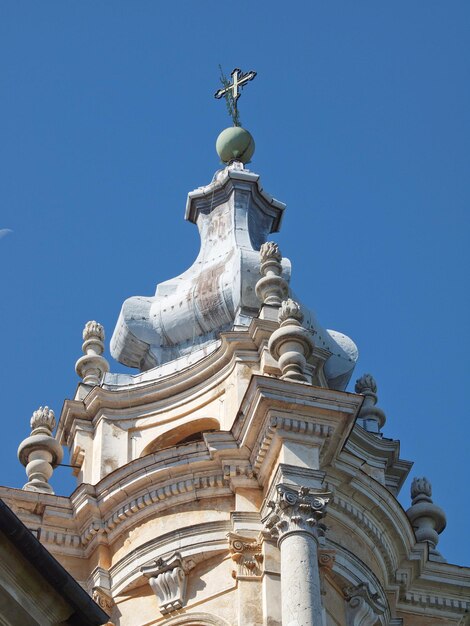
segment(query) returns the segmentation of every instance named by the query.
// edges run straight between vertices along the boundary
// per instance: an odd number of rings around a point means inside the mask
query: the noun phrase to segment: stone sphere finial
[[[273,358],[277,360],[282,373],[281,378],[287,380],[311,383],[312,377],[307,365],[307,360],[313,352],[314,345],[311,332],[302,327],[303,316],[300,305],[290,298],[282,302],[278,318],[281,326],[274,331],[269,340],[268,347]]]
[[[363,395],[365,397],[362,406],[358,415],[358,423],[367,431],[381,436],[380,430],[385,423],[386,417],[383,410],[376,406],[377,400],[377,385],[375,380],[371,374],[365,374],[356,380],[355,389],[356,393]]]
[[[216,142],[216,150],[222,162],[228,164],[234,161],[238,161],[245,164],[250,162],[255,150],[255,143],[251,134],[245,129],[239,126],[234,126],[224,129],[219,135]]]
[[[438,550],[437,552],[436,546],[439,540],[439,534],[446,528],[446,517],[444,511],[434,503],[431,497],[432,493],[432,487],[430,482],[426,477],[413,478],[411,489],[412,505],[406,512],[414,530],[417,542],[428,542],[429,550],[429,558],[432,560],[446,562]]]
[[[18,458],[25,467],[28,481],[24,486],[24,490],[54,494],[54,492],[49,482],[55,468],[63,459],[63,448],[56,439],[51,435],[56,423],[54,411],[47,406],[41,407],[34,412],[30,421],[31,429],[30,436],[23,440],[18,449]]]
[[[42,431],[45,430],[50,434],[54,430],[56,423],[54,411],[47,406],[41,407],[40,406],[38,410],[34,411],[30,421],[30,425],[33,433],[40,430]]]
[[[109,371],[109,366],[108,361],[101,355],[104,351],[104,339],[105,337],[104,326],[93,320],[86,323],[83,332],[83,337],[84,341],[82,347],[84,354],[76,363],[75,369],[78,375],[83,379],[83,383],[94,386],[99,385],[104,374]]]

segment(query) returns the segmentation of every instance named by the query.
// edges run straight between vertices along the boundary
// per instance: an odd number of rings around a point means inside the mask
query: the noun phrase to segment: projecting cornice
[[[234,436],[240,447],[250,451],[250,462],[257,473],[259,482],[263,485],[272,472],[273,466],[278,456],[283,440],[290,439],[310,446],[318,452],[318,466],[311,469],[327,466],[340,452],[350,432],[363,398],[355,394],[325,389],[308,385],[259,376],[253,376],[246,392],[232,430]]]
[[[104,408],[109,412],[124,413],[130,419],[133,414],[140,415],[142,407],[146,407],[147,412],[170,399],[172,406],[182,405],[199,394],[205,394],[213,388],[221,384],[231,373],[235,367],[237,358],[257,367],[261,359],[260,352],[274,329],[278,327],[278,323],[268,320],[254,319],[247,330],[222,333],[219,348],[203,358],[180,370],[176,366],[157,368],[150,377],[148,372],[141,375],[115,378],[120,384],[108,383],[102,386],[94,386],[83,399],[65,400],[57,428],[56,438],[64,445],[69,445],[69,438],[76,420],[93,421]]]

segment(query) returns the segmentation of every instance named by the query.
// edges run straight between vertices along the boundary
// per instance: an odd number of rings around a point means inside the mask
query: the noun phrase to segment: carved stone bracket
[[[279,483],[276,487],[276,500],[268,502],[268,506],[271,510],[262,521],[271,537],[280,543],[288,534],[302,532],[310,534],[317,539],[324,536],[325,526],[319,521],[324,517],[329,499],[331,494],[325,492],[321,493],[315,492],[305,487],[298,489]]]
[[[101,587],[97,586],[92,589],[92,598],[109,616],[115,604],[110,592]]]
[[[263,562],[262,545],[258,540],[241,536],[233,533],[228,534],[230,554],[232,559],[236,564],[236,568],[232,573],[233,579],[259,577],[262,573],[261,567]]]
[[[378,594],[371,593],[369,586],[365,583],[361,583],[357,586],[344,589],[344,593],[347,601],[347,609],[346,613],[347,621],[347,626],[385,626],[387,609],[380,599]]]
[[[170,613],[183,607],[185,600],[185,596],[187,580],[187,574],[194,566],[194,562],[190,560],[183,561],[179,553],[176,552],[166,559],[160,558],[151,565],[142,567],[141,571],[145,576],[149,578],[149,584],[159,600],[159,604],[160,612],[164,615]]]

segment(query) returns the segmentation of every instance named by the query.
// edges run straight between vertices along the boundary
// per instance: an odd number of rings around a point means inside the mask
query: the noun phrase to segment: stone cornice
[[[56,438],[63,444],[67,445],[75,419],[93,421],[103,408],[110,412],[124,412],[123,417],[140,415],[141,408],[145,406],[147,411],[160,405],[164,407],[170,398],[172,406],[183,405],[188,398],[207,393],[210,389],[219,385],[230,375],[239,359],[244,361],[258,363],[260,358],[259,349],[266,342],[277,323],[268,320],[254,319],[247,330],[221,333],[221,341],[218,349],[195,363],[176,372],[172,371],[162,376],[157,375],[159,367],[155,369],[155,378],[141,383],[122,385],[95,386],[82,400],[65,400],[57,428]]]
[[[399,586],[399,590],[397,606],[398,610],[409,611],[422,614],[426,614],[428,610],[438,611],[442,618],[456,618],[466,615],[470,612],[470,568],[436,561],[429,560],[429,550],[427,544],[421,543],[414,546],[408,558],[403,560],[396,572],[396,581]]]
[[[368,432],[356,423],[345,445],[345,450],[369,463],[372,461],[379,467],[384,468],[385,482],[386,486],[394,495],[398,495],[407,477],[412,466],[412,462],[400,458],[400,441],[384,438]]]
[[[230,166],[224,169],[222,175],[208,185],[188,193],[185,219],[196,224],[199,212],[208,212],[212,207],[216,207],[225,202],[229,201],[230,197],[234,190],[248,191],[252,196],[254,204],[271,217],[272,221],[271,233],[279,230],[285,204],[275,199],[262,188],[259,181],[259,175],[246,169],[236,169]]]
[[[240,407],[239,413],[233,427],[232,432],[240,447],[250,450],[250,461],[262,485],[270,474],[281,444],[282,437],[294,437],[300,441],[315,443],[320,449],[320,461],[322,466],[329,464],[340,451],[353,425],[355,417],[363,400],[360,396],[313,386],[253,375]]]

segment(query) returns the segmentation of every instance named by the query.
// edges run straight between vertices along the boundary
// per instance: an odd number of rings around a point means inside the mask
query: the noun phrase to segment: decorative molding
[[[362,510],[358,508],[350,501],[346,500],[335,494],[330,503],[330,507],[345,514],[348,517],[352,518],[355,524],[361,528],[371,540],[383,559],[388,574],[391,580],[394,579],[395,571],[397,566],[392,559],[394,552],[393,548],[382,529],[379,528]]]
[[[386,620],[387,607],[382,602],[378,594],[372,593],[369,587],[366,583],[361,583],[354,587],[347,587],[344,592],[347,603],[346,614],[347,626],[381,626],[385,626]]]
[[[325,439],[331,436],[334,430],[332,426],[311,421],[294,418],[277,416],[271,416],[267,422],[261,433],[256,446],[254,448],[253,469],[257,474],[270,448],[275,433],[282,430],[293,433],[298,433],[309,437],[313,437]]]
[[[224,488],[229,489],[225,478],[221,473],[180,480],[165,485],[151,491],[131,500],[119,508],[115,513],[105,520],[104,527],[107,532],[114,530],[119,524],[150,505],[163,502],[177,496],[193,493],[196,500],[196,491],[206,489],[213,490],[217,488]]]
[[[302,532],[307,533],[318,539],[324,536],[325,527],[320,521],[326,513],[326,507],[332,494],[324,492],[320,493],[314,492],[306,487],[302,487],[298,490],[284,484],[277,484],[276,489],[276,500],[268,502],[267,506],[272,510],[262,521],[269,535],[280,544],[285,537],[292,533]]]
[[[141,568],[141,572],[149,579],[149,584],[159,600],[159,604],[160,612],[165,615],[183,607],[185,602],[185,595],[187,579],[187,574],[194,566],[194,561],[188,559],[183,561],[179,552],[175,552],[166,559],[159,558],[151,565],[145,566]]]
[[[190,613],[182,615],[176,616],[165,620],[165,626],[229,626],[228,622],[221,618],[207,613]]]
[[[231,572],[234,579],[247,578],[256,578],[262,575],[262,571],[261,566],[263,561],[262,548],[262,544],[258,540],[241,536],[235,533],[230,532],[228,535],[230,552],[232,560],[236,563],[237,568]]]

